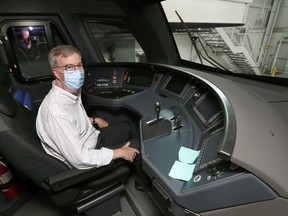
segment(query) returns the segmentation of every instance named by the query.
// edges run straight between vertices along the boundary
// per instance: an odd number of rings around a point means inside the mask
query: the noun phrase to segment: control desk
[[[275,198],[275,193],[259,179],[230,160],[234,145],[236,132],[236,123],[233,109],[229,101],[219,87],[198,73],[188,73],[181,69],[158,65],[134,64],[122,66],[109,64],[90,67],[86,70],[85,85],[83,89],[83,94],[87,103],[91,106],[105,106],[115,108],[125,108],[140,116],[140,131],[142,148],[143,166],[148,175],[153,179],[156,195],[169,210],[173,212],[173,208],[178,205],[194,212],[208,211],[217,208],[221,208]],[[174,162],[178,159],[178,153],[181,146],[200,151],[191,181],[185,181],[173,179],[168,175]],[[249,193],[253,189],[254,193],[244,197],[240,194]]]

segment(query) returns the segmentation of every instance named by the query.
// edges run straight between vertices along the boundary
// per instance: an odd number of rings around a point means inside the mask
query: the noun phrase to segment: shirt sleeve
[[[71,166],[80,169],[85,169],[93,167],[98,167],[106,165],[110,163],[112,159],[113,155],[113,150],[107,148],[95,149],[98,134],[95,130],[93,126],[89,127],[87,131],[80,133],[88,133],[86,134],[80,134],[76,124],[69,120],[64,116],[52,116],[45,123],[46,131],[50,131],[48,135],[53,143],[54,149],[52,149],[62,156]]]

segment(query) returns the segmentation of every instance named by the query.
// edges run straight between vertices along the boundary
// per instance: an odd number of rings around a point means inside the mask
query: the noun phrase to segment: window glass
[[[200,9],[203,8],[204,11],[203,5],[210,4],[199,0],[195,2],[187,0],[183,1],[182,4],[178,4],[176,0],[168,0],[161,3],[168,21],[181,58],[181,59],[192,62],[226,70],[233,70],[229,59],[224,55],[222,50],[227,49],[223,45],[221,38],[213,25],[207,28],[207,22],[223,22],[223,19],[221,15],[215,17],[210,14],[208,16],[202,13]],[[218,4],[218,0],[213,3]],[[194,13],[191,13],[192,8]],[[216,18],[220,20],[215,21]],[[212,0],[209,2],[212,3]]]
[[[143,50],[135,38],[127,28],[126,26],[121,23],[109,23],[93,21],[89,20],[87,24],[106,62],[146,62],[146,57]]]
[[[46,33],[44,26],[18,26],[14,27],[10,27],[6,30],[14,53],[16,58],[21,75],[24,79],[30,79],[48,76],[51,76],[52,74],[48,61],[48,56],[49,50]]]
[[[235,1],[207,0],[182,0],[180,5],[178,0],[167,0],[161,2],[175,40],[181,59],[221,69],[235,73],[247,74],[264,76],[288,78],[288,58],[287,43],[288,39],[287,28],[280,16],[276,16],[285,12],[285,7],[280,7],[277,13],[271,16],[271,8],[277,8],[276,1],[268,1],[254,0],[253,2],[248,0]]]

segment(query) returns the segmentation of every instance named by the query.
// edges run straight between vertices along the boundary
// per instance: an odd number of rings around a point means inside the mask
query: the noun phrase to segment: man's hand
[[[95,120],[99,127],[101,128],[109,126],[108,122],[107,122],[104,120],[100,118],[96,117]]]
[[[122,158],[131,162],[133,162],[133,161],[138,153],[139,154],[141,153],[136,149],[129,146],[130,144],[130,142],[127,142],[123,147],[113,150],[113,160],[120,158]]]
[[[31,49],[32,45],[32,42],[30,40],[27,46],[28,49]]]

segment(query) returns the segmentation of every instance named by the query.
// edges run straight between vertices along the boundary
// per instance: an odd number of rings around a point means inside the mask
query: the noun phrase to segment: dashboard
[[[140,131],[142,150],[143,166],[145,171],[153,180],[153,185],[156,189],[155,195],[170,211],[178,205],[195,212],[209,211],[218,208],[222,208],[274,199],[278,196],[277,187],[282,184],[280,181],[267,177],[269,171],[256,166],[255,159],[251,159],[251,165],[246,162],[250,160],[248,154],[252,145],[248,147],[243,144],[235,146],[239,141],[239,137],[247,127],[239,119],[239,110],[242,105],[234,101],[239,92],[239,97],[248,94],[245,89],[224,78],[220,78],[210,74],[189,69],[169,66],[144,64],[135,64],[119,65],[107,64],[87,68],[83,92],[86,102],[91,106],[99,106],[116,108],[126,108],[140,117]],[[191,181],[185,181],[174,179],[168,175],[173,164],[178,158],[178,153],[181,146],[198,151],[199,155],[195,162],[195,167]],[[252,106],[263,106],[251,95],[247,98],[254,99]],[[247,141],[251,138],[244,138],[244,133],[243,139]],[[219,199],[220,195],[224,199]]]

